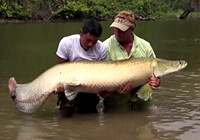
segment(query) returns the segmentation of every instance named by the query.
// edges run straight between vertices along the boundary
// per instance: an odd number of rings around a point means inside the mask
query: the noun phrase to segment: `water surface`
[[[15,108],[8,94],[7,85],[7,81],[13,75],[19,83],[25,83],[31,81],[48,68],[56,64],[56,58],[55,54],[58,43],[62,37],[79,32],[82,25],[82,22],[52,23],[39,23],[17,24],[6,24],[0,25],[0,107],[0,139],[5,140],[26,140],[30,139],[39,140],[60,140],[64,139],[73,140],[103,140],[101,139],[110,140],[120,139],[127,140],[149,140],[154,139],[189,140],[197,140],[200,136],[200,61],[199,57],[200,53],[200,20],[186,20],[184,21],[163,21],[137,22],[137,27],[135,31],[137,35],[149,41],[156,52],[157,57],[174,60],[181,59],[188,61],[188,67],[182,71],[171,74],[161,79],[161,86],[154,92],[155,108],[150,111],[132,112],[120,114],[119,113],[105,114],[101,112],[98,114],[75,114],[72,118],[64,119],[60,117],[58,109],[55,108],[57,99],[56,95],[52,95],[37,113],[30,115],[26,115],[18,112]],[[112,30],[109,26],[110,22],[102,22],[103,30],[103,34],[100,40],[104,40],[112,34]]]

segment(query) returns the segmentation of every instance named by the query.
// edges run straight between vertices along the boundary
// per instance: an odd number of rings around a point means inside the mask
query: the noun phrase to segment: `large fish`
[[[47,99],[49,95],[57,90],[58,86],[63,84],[65,89],[65,94],[68,99],[71,100],[75,98],[78,92],[98,93],[101,91],[110,91],[108,92],[116,91],[124,87],[128,83],[132,83],[134,88],[143,85],[147,83],[149,77],[153,76],[160,77],[170,73],[178,71],[186,67],[187,63],[186,61],[170,61],[161,59],[149,58],[140,58],[138,59],[125,60],[115,61],[109,61],[101,62],[103,61],[93,62],[70,62],[56,65],[46,71],[30,83],[24,84],[18,84],[13,77],[9,79],[8,84],[9,91],[17,109],[21,112],[27,113],[31,113],[36,112]]]

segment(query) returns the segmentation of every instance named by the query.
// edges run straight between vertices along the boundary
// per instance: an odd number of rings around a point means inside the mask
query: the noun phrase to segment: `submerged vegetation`
[[[0,0],[0,18],[7,19],[33,20],[45,20],[66,19],[71,20],[76,19],[80,19],[85,18],[94,17],[100,20],[112,19],[119,11],[124,10],[129,10],[133,11],[138,19],[146,19],[169,18],[178,18],[187,8],[191,1],[192,0],[132,0],[75,0]],[[195,14],[192,15],[195,17]]]

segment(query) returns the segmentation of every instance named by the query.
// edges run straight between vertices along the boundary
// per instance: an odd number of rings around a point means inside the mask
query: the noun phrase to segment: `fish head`
[[[155,59],[154,59],[153,64],[153,73],[156,77],[160,77],[174,72],[184,69],[187,65],[187,62],[183,60],[172,61],[172,60]]]
[[[15,97],[17,85],[16,81],[14,77],[11,77],[8,82],[8,87],[10,95],[10,96],[13,100],[14,102],[16,97],[16,95]]]

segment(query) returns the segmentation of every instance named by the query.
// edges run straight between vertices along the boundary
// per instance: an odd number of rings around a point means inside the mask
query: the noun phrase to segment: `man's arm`
[[[67,60],[62,58],[58,56],[56,57],[58,57],[57,61],[58,63],[62,63],[69,62]]]
[[[57,86],[57,90],[53,93],[60,95],[58,94],[63,94],[65,89],[63,84],[61,82],[58,87]],[[62,58],[58,56],[57,55],[58,60],[57,58],[57,62],[61,64],[62,63],[69,62],[67,60]]]

